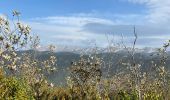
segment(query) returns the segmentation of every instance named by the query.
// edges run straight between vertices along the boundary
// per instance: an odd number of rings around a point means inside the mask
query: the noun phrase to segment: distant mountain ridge
[[[49,80],[53,82],[58,85],[65,85],[66,83],[66,78],[69,74],[69,70],[68,70],[71,65],[71,62],[74,61],[78,61],[80,58],[80,54],[71,52],[56,52],[52,53],[48,51],[40,51],[28,50],[26,51],[18,51],[18,53],[19,55],[23,53],[27,53],[31,54],[35,53],[37,59],[41,60],[45,60],[48,59],[49,56],[52,55],[56,56],[57,60],[57,67],[58,71],[53,73],[52,74],[48,76]],[[103,76],[107,76],[107,74],[113,75],[116,73],[120,72],[120,71],[125,69],[126,66],[121,64],[122,63],[126,63],[131,62],[130,56],[126,50],[120,50],[114,53],[105,52],[97,54],[98,57],[103,58],[104,63],[102,66]],[[136,52],[134,56],[135,57],[135,61],[136,63],[141,65],[141,71],[150,71],[152,70],[151,67],[152,64],[151,61],[154,61],[158,66],[160,61],[160,57],[159,54],[158,56],[156,51],[151,52],[139,51],[141,52]],[[167,62],[167,68],[170,69],[170,68],[168,65],[170,65],[170,58],[168,58]],[[110,70],[109,68],[108,70],[108,64],[112,62]],[[168,56],[170,56],[170,52],[168,52]],[[83,55],[86,57],[88,57],[88,55]]]

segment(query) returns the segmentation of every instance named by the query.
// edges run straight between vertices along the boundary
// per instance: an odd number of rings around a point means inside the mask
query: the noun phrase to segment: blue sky
[[[108,46],[107,36],[108,34],[109,40],[114,40],[115,43],[121,41],[121,33],[124,37],[124,42],[128,45],[132,44],[133,38],[133,27],[135,24],[139,38],[137,42],[138,47],[158,47],[170,38],[170,1],[166,0],[162,1],[163,0],[0,0],[0,15],[4,14],[10,16],[13,9],[14,10],[19,10],[22,14],[21,18],[23,22],[31,26],[32,28],[32,32],[38,34],[40,37],[43,45],[54,44],[58,46],[79,47],[87,47],[92,45],[91,42],[95,42],[98,46],[103,47]]]
[[[96,0],[56,0],[34,0],[23,0],[25,1],[17,0],[2,0],[0,4],[2,13],[3,12],[9,13],[12,12],[10,11],[15,9],[20,11],[21,12],[22,12],[24,18],[41,17],[49,16],[64,15],[69,15],[83,13],[91,13],[96,11],[96,12],[98,11],[102,13],[115,13],[119,14],[140,13],[144,13],[145,11],[145,7],[139,4],[134,4],[127,2],[123,2],[120,0],[100,0],[102,1]]]

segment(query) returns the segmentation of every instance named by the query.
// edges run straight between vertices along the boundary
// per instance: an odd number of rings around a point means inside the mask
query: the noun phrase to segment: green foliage
[[[1,85],[0,92],[0,98],[6,100],[6,99],[13,100],[28,100],[33,99],[33,95],[32,97],[30,86],[26,83],[25,82],[24,80],[16,78],[17,77],[4,77],[6,78],[1,78],[0,81],[0,87]]]

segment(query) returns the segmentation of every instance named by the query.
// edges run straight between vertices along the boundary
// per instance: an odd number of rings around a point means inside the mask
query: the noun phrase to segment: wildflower
[[[56,69],[54,66],[51,70],[51,71],[55,71]]]
[[[137,64],[138,67],[141,67],[141,64]]]
[[[47,81],[47,80],[45,80],[45,84],[49,83]]]
[[[16,56],[18,55],[14,52],[11,53],[15,56]]]
[[[11,57],[10,56],[6,54],[7,55],[3,55],[3,57],[7,60],[9,60]]]
[[[12,70],[16,70],[16,65],[13,65],[9,68]]]
[[[54,84],[52,83],[49,84],[51,85],[49,86],[54,87]]]
[[[38,80],[37,78],[35,81],[36,84],[40,82],[39,78]]]

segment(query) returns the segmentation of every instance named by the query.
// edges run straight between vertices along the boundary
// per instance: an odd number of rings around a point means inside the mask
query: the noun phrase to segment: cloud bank
[[[108,35],[109,39],[113,39],[116,42],[120,42],[122,38],[121,39],[121,34],[123,34],[125,43],[130,46],[133,40],[133,28],[135,24],[135,26],[139,37],[137,43],[138,47],[160,47],[164,42],[166,40],[170,38],[170,1],[168,0],[163,0],[165,1],[159,0],[120,0],[123,2],[128,2],[134,4],[139,4],[145,6],[147,9],[145,13],[145,14],[136,13],[134,14],[123,14],[101,13],[97,12],[87,13],[83,13],[73,14],[69,16],[51,16],[47,17],[35,18],[25,21],[27,23],[31,25],[33,32],[38,33],[42,39],[42,43],[50,44],[54,44],[62,46],[64,45],[67,46],[86,47],[90,46],[92,41],[96,43],[99,47],[103,47],[107,46],[108,43],[107,39],[106,34]]]

